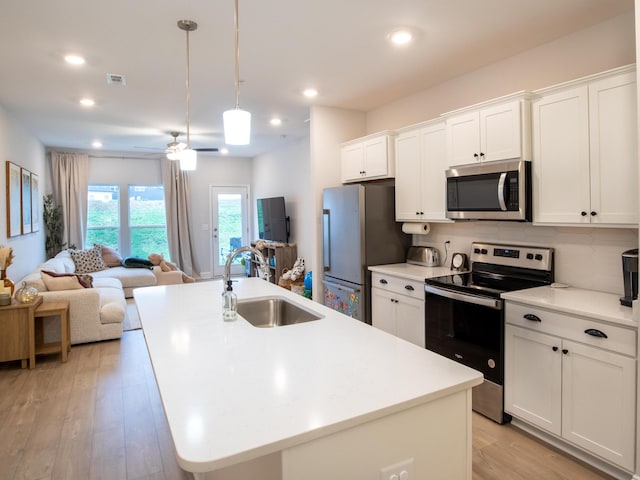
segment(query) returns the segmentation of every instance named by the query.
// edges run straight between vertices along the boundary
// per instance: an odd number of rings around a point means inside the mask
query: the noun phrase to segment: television
[[[260,239],[270,241],[288,243],[289,235],[288,221],[289,219],[286,215],[284,197],[267,198],[257,199],[258,235]]]

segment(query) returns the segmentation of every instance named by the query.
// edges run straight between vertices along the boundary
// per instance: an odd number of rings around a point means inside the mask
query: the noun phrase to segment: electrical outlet
[[[380,470],[380,480],[412,480],[413,478],[411,475],[414,459],[410,458],[401,462],[388,466]]]

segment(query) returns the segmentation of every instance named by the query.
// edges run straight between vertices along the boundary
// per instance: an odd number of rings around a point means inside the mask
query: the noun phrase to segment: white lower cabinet
[[[506,302],[505,354],[505,410],[514,417],[557,436],[610,463],[632,472],[635,464],[635,424],[636,374],[635,331],[585,318],[513,303]],[[599,331],[607,337],[597,336]]]
[[[373,272],[372,277],[371,299],[372,305],[372,325],[378,328],[424,348],[425,343],[424,292],[424,284],[408,279]]]

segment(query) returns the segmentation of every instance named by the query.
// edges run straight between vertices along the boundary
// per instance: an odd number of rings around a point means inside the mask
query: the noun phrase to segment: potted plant
[[[54,204],[53,194],[44,195],[43,218],[46,229],[45,245],[47,258],[51,258],[61,251],[66,244],[62,239],[63,220],[62,217],[61,207]]]

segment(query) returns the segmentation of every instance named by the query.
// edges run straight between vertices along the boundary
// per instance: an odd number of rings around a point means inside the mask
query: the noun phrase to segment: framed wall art
[[[6,191],[7,225],[7,237],[12,237],[22,234],[21,199],[21,167],[7,160],[6,165]]]
[[[21,187],[22,216],[22,234],[31,233],[32,229],[31,220],[31,173],[25,169],[21,169],[22,182]]]
[[[41,214],[39,208],[39,179],[37,174],[31,173],[31,226],[32,224],[31,232],[38,232],[40,229],[40,222]]]

